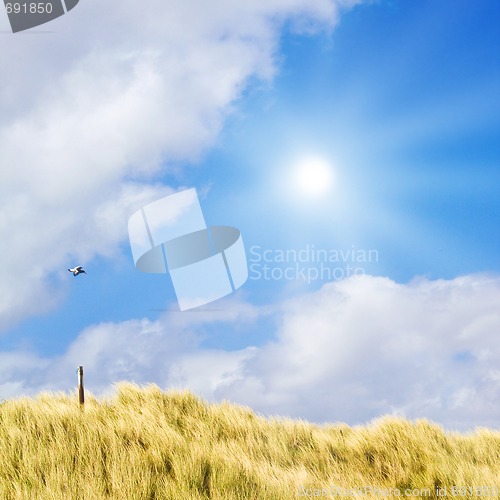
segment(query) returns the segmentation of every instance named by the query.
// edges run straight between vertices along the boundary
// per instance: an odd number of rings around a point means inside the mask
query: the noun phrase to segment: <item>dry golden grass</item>
[[[438,426],[423,420],[413,422],[388,416],[365,426],[352,428],[345,425],[316,426],[302,421],[266,419],[245,408],[229,404],[209,405],[188,392],[162,392],[155,385],[142,388],[129,384],[119,384],[117,395],[112,399],[99,401],[88,395],[84,411],[80,410],[76,396],[58,395],[41,395],[34,399],[9,400],[0,405],[0,499],[134,499],[243,499],[270,500],[326,497],[353,498],[352,488],[371,496],[369,487],[378,489],[375,496],[390,497],[398,494],[407,498],[436,498],[436,488],[450,498],[497,498],[500,485],[500,432],[481,428],[468,435],[446,432]],[[456,487],[478,487],[476,491],[460,490]]]

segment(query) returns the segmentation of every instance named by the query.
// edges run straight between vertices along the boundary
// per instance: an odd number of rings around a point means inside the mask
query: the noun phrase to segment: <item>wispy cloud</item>
[[[277,0],[234,2],[154,1],[146,5],[128,0],[116,5],[88,0],[72,12],[51,23],[52,33],[41,36],[10,36],[2,38],[0,93],[0,152],[0,240],[4,242],[0,275],[0,330],[20,320],[53,307],[59,298],[56,291],[48,292],[47,275],[66,266],[69,257],[83,262],[97,255],[108,255],[116,251],[125,234],[115,227],[125,227],[128,216],[136,208],[130,199],[152,200],[169,189],[150,185],[157,175],[168,172],[172,162],[194,162],[213,142],[233,104],[251,77],[270,80],[276,71],[275,57],[282,23],[289,19],[308,19],[316,27],[333,26],[340,6],[332,0]],[[5,15],[0,22],[7,27]]]
[[[211,400],[226,399],[247,405],[262,413],[306,418],[315,422],[342,421],[357,424],[387,413],[401,414],[411,418],[430,418],[450,428],[465,429],[480,425],[495,427],[500,426],[500,411],[496,403],[500,396],[500,349],[496,336],[500,328],[498,308],[500,281],[498,277],[471,275],[449,280],[416,280],[407,284],[398,284],[386,278],[363,276],[326,284],[319,290],[281,304],[272,313],[278,326],[277,332],[268,332],[272,340],[265,344],[235,351],[203,348],[200,332],[210,325],[241,326],[271,312],[234,299],[229,300],[221,313],[167,314],[158,321],[132,320],[124,323],[95,325],[82,332],[62,357],[47,359],[19,352],[2,354],[0,392],[3,397],[46,389],[55,390],[72,388],[70,375],[78,364],[84,364],[88,372],[88,387],[96,393],[111,391],[111,383],[124,379],[142,383],[155,382],[163,388],[186,387]]]

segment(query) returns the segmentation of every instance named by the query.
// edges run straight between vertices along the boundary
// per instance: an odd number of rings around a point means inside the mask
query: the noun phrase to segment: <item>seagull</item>
[[[77,267],[70,269],[68,269],[68,271],[73,273],[74,276],[76,276],[82,273],[83,273],[87,274],[85,270],[81,267],[83,266],[77,266]]]

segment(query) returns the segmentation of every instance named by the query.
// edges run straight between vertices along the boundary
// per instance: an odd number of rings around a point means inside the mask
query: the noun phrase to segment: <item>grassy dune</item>
[[[120,383],[116,397],[108,400],[98,400],[88,396],[84,410],[80,411],[76,396],[58,395],[41,395],[34,399],[18,399],[0,403],[0,499],[206,499],[252,499],[335,498],[353,498],[354,489],[369,496],[419,498],[436,498],[436,490],[449,498],[499,498],[494,488],[500,488],[500,432],[481,428],[468,435],[446,433],[438,426],[423,420],[414,422],[396,418],[382,418],[366,426],[352,428],[345,425],[317,426],[301,421],[264,419],[246,408],[229,404],[209,405],[188,392],[162,392],[155,385],[144,388]],[[456,488],[477,487],[476,491]]]

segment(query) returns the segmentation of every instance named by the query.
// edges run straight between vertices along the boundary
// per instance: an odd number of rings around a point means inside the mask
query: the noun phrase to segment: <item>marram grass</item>
[[[346,425],[317,426],[301,421],[262,418],[246,408],[226,403],[209,405],[188,392],[162,392],[156,385],[142,388],[129,384],[119,384],[116,396],[108,400],[99,400],[87,395],[84,411],[80,410],[76,396],[44,394],[32,399],[10,400],[0,404],[0,499],[115,499],[119,500],[182,499],[260,499],[397,497],[406,498],[497,498],[500,485],[500,432],[482,428],[468,434],[450,433],[424,419],[412,422],[399,418],[385,417],[365,426],[352,428]]]

